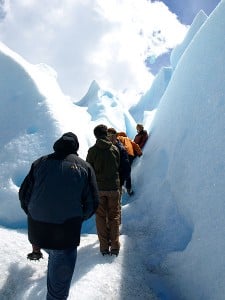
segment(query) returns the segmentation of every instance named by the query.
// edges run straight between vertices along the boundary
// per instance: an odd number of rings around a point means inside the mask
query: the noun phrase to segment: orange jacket
[[[140,156],[142,155],[142,151],[139,145],[137,144],[129,138],[127,137],[126,133],[122,132],[118,132],[120,133],[117,133],[117,138],[124,146],[128,154],[128,155],[135,156]]]

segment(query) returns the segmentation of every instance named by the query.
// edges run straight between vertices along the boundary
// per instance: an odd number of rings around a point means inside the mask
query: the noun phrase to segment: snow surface
[[[152,134],[145,147],[143,156],[135,161],[132,167],[132,176],[135,195],[129,198],[125,192],[123,198],[121,236],[121,251],[118,257],[102,257],[99,253],[99,247],[93,218],[84,224],[76,268],[72,282],[69,299],[110,299],[223,300],[225,292],[225,218],[224,185],[225,161],[225,141],[224,137],[225,125],[225,63],[225,1],[222,0],[215,10],[201,25],[189,41],[178,61],[166,88],[154,110],[144,111],[146,106],[138,107],[144,115],[144,126]],[[33,160],[52,151],[52,144],[64,131],[75,131],[80,141],[80,156],[85,159],[88,148],[94,143],[93,129],[97,124],[102,123],[130,133],[130,137],[136,125],[132,116],[111,93],[104,91],[94,82],[80,103],[73,103],[61,91],[58,85],[55,71],[45,65],[31,65],[5,46],[0,43],[0,118],[1,122],[0,149],[0,267],[1,271],[0,288],[0,300],[36,300],[45,299],[47,255],[38,263],[27,261],[26,256],[31,249],[26,232],[26,217],[20,208],[17,193],[19,187]]]

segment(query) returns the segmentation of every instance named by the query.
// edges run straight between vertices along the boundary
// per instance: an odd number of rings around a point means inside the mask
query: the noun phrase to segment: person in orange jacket
[[[128,137],[127,136],[125,132],[118,132],[117,134],[117,138],[124,146],[128,154],[130,165],[132,165],[133,161],[138,155],[139,158],[142,154],[142,151],[139,145],[137,144]],[[133,193],[131,181],[131,176],[128,176],[130,177],[126,180],[126,184],[125,186],[129,195],[132,195]]]
[[[117,138],[124,146],[129,156],[133,157],[131,158],[136,158],[134,157],[139,156],[139,158],[142,154],[142,151],[140,147],[137,143],[133,141],[127,136],[125,132],[118,132],[117,134]]]

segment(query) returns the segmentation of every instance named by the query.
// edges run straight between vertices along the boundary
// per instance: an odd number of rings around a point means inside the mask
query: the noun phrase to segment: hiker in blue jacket
[[[77,247],[80,243],[80,239],[82,222],[92,216],[95,212],[99,203],[97,183],[94,171],[90,165],[78,156],[77,152],[79,147],[79,143],[76,135],[71,132],[62,135],[62,137],[56,141],[53,147],[54,153],[41,157],[32,163],[31,169],[21,185],[19,192],[19,198],[22,208],[27,215],[28,225],[28,238],[32,245],[45,250],[49,255],[48,259],[47,282],[47,300],[60,299],[67,299],[74,270],[77,256]]]

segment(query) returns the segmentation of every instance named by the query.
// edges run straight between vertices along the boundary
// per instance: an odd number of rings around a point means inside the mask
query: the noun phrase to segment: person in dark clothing
[[[131,175],[131,167],[128,154],[122,143],[117,139],[117,133],[115,129],[113,128],[108,128],[107,132],[107,136],[110,141],[118,148],[120,155],[119,178],[120,176],[120,225],[121,223],[121,205],[122,189],[123,184],[124,186],[125,181],[129,179]]]
[[[148,139],[148,134],[146,130],[144,130],[144,126],[141,124],[137,124],[136,128],[137,132],[137,134],[134,139],[134,142],[139,145],[142,150],[144,146]]]
[[[96,212],[96,225],[100,246],[100,252],[104,255],[110,254],[118,256],[120,248],[119,236],[120,214],[120,180],[119,176],[120,156],[118,148],[109,141],[107,137],[107,127],[102,124],[94,127],[94,134],[96,138],[96,142],[88,151],[86,160],[91,164],[95,171],[99,192],[100,199],[98,208]]]
[[[117,139],[117,133],[115,129],[113,128],[108,128],[107,133],[108,138],[118,149],[120,153],[120,164],[119,169],[120,185],[121,189],[124,184],[125,180],[130,177],[131,168],[128,154],[122,143]]]
[[[117,138],[123,145],[128,154],[129,161],[131,166],[134,160],[137,156],[140,157],[142,156],[142,151],[139,145],[133,141],[127,136],[125,132],[118,132],[117,134]],[[134,192],[132,187],[131,178],[131,172],[130,175],[126,180],[126,187],[128,195],[132,196]]]
[[[77,151],[79,147],[79,143],[76,135],[71,132],[62,135],[62,137],[56,141],[53,147],[54,153],[41,157],[32,163],[31,168],[28,174],[25,178],[19,190],[19,198],[22,208],[27,215],[28,225],[28,238],[32,245],[43,249],[49,254],[47,276],[47,300],[60,299],[67,299],[74,270],[77,256],[77,247],[80,243],[80,239],[82,222],[90,218],[95,212],[98,206],[99,201],[97,184],[95,174],[93,168],[86,162],[78,157]]]

